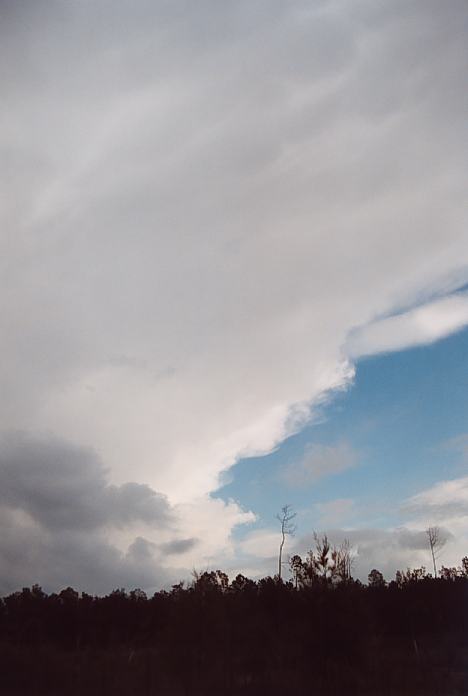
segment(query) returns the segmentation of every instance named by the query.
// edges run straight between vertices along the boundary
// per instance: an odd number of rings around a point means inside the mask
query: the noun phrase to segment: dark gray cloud
[[[148,587],[164,584],[169,576],[167,571],[161,569],[157,544],[137,536],[125,553],[109,540],[109,530],[115,529],[131,533],[134,525],[146,525],[156,538],[163,531],[174,534],[175,516],[166,498],[146,485],[129,482],[120,486],[108,485],[106,470],[92,451],[48,436],[32,437],[22,433],[9,433],[0,438],[0,517],[2,532],[0,539],[0,591],[7,591],[36,581],[49,588],[71,585],[97,592],[107,591],[117,585]],[[180,541],[174,540],[175,548]]]
[[[166,567],[162,568],[157,557],[151,554],[137,554],[132,546],[127,553],[123,553],[114,545],[103,537],[89,532],[57,531],[47,534],[21,522],[17,517],[8,514],[7,510],[1,509],[0,514],[2,525],[2,533],[0,541],[0,594],[7,593],[36,582],[49,591],[55,590],[68,586],[75,586],[78,590],[96,593],[105,593],[117,587],[159,588],[179,576]]]
[[[198,540],[194,538],[189,538],[185,539],[178,539],[168,542],[164,544],[160,547],[163,553],[167,555],[176,555],[184,553],[197,545]]]
[[[125,526],[133,522],[144,522],[150,524],[168,526],[172,517],[170,507],[166,497],[154,491],[148,485],[131,482],[117,486],[108,484],[106,471],[96,455],[89,449],[78,447],[52,437],[32,438],[20,433],[4,435],[0,440],[0,504],[25,511],[36,521],[48,529],[76,529],[91,530],[110,525]]]

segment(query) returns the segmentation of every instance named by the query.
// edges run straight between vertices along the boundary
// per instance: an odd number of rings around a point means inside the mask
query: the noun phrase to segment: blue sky
[[[361,359],[357,363],[354,381],[346,390],[333,394],[311,423],[299,433],[289,438],[269,455],[242,460],[227,473],[230,481],[214,494],[226,500],[232,498],[257,513],[256,527],[275,527],[274,516],[286,502],[297,512],[298,536],[336,526],[355,528],[393,528],[402,525],[406,516],[401,510],[402,502],[443,479],[456,479],[468,471],[463,457],[463,439],[468,429],[468,330],[464,329],[446,338],[424,346]],[[334,447],[344,443],[356,454],[353,467],[292,486],[283,476],[285,468],[301,460],[310,444]],[[340,512],[341,516],[333,523],[333,517],[323,520],[321,505],[338,500],[353,501]],[[238,528],[239,538],[248,533],[245,528]]]

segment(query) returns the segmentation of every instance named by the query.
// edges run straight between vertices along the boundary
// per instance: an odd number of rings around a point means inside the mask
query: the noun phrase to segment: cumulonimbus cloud
[[[349,384],[353,376],[352,354],[346,351],[351,330],[460,287],[467,280],[468,248],[466,237],[466,159],[460,147],[466,125],[463,78],[468,66],[464,28],[467,14],[466,2],[351,3],[261,2],[220,3],[209,0],[201,4],[103,2],[93,7],[79,3],[11,3],[3,9],[0,41],[1,87],[4,98],[0,136],[5,182],[0,227],[2,364],[0,418],[3,428],[52,432],[70,442],[92,447],[109,468],[110,482],[118,487],[129,481],[162,492],[187,520],[180,538],[202,537],[214,555],[229,538],[229,526],[253,518],[234,504],[215,503],[208,495],[218,487],[221,474],[240,457],[265,453],[303,425],[323,395]],[[121,489],[121,507],[144,489]],[[152,511],[151,495],[142,508]]]

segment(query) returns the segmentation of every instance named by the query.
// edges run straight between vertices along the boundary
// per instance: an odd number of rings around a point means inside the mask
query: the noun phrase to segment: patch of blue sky
[[[298,512],[298,526],[301,534],[321,527],[321,504],[340,499],[353,500],[343,526],[356,527],[380,527],[397,526],[404,521],[400,508],[405,499],[440,480],[460,476],[467,469],[458,450],[450,442],[468,432],[468,328],[432,344],[358,360],[354,384],[345,392],[337,393],[321,411],[319,418],[280,445],[277,450],[267,456],[243,459],[229,472],[229,481],[214,494],[226,500],[232,498],[258,515],[257,527],[274,526],[274,516],[284,503],[290,503]],[[310,445],[336,446],[345,442],[356,454],[355,466],[334,474],[327,475],[293,486],[285,481],[285,471],[292,464],[299,462]],[[247,532],[246,527],[236,530],[240,537]]]

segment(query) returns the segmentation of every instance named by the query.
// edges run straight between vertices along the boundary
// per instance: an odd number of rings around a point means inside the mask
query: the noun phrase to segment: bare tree
[[[436,560],[440,554],[441,549],[442,549],[446,542],[446,538],[444,538],[441,534],[440,528],[436,526],[430,527],[426,530],[426,534],[428,538],[430,548],[433,562],[434,573],[434,577],[437,578],[437,571]]]
[[[351,545],[349,539],[345,539],[338,548],[334,547],[332,553],[332,559],[334,563],[335,574],[338,579],[345,582],[351,579],[351,573],[353,562],[353,558]]]
[[[281,541],[279,549],[278,570],[278,576],[281,580],[282,572],[282,554],[286,536],[293,536],[296,530],[296,526],[293,521],[297,513],[293,512],[292,511],[291,505],[287,504],[282,507],[281,512],[276,515],[276,519],[281,523]]]

